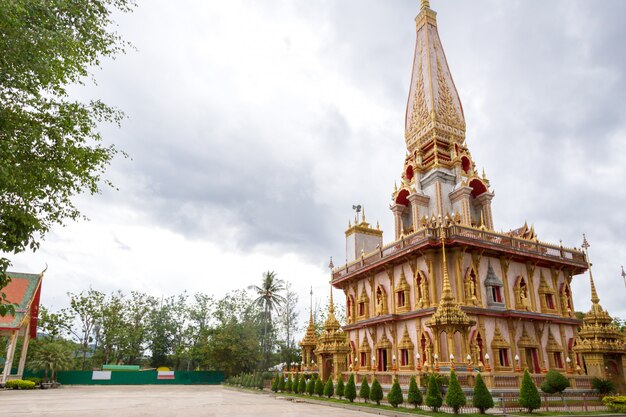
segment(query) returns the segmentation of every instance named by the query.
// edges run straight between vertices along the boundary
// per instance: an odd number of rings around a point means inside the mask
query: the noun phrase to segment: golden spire
[[[448,272],[445,248],[445,239],[443,222],[440,228],[440,237],[442,245],[443,267],[443,289],[442,300],[447,300],[445,301],[453,300]]]
[[[588,249],[590,245],[586,239],[585,233],[583,235],[583,240],[582,247],[585,251],[585,255],[586,255],[589,272],[590,279],[591,293],[592,309],[597,306],[599,306],[599,302],[600,300],[598,296],[593,278],[591,264],[589,260]]]
[[[429,0],[421,0],[421,10],[428,9],[430,8],[430,5]]]
[[[363,204],[362,210],[362,214],[361,223],[366,223],[365,211],[365,207]]]
[[[312,296],[313,294],[312,287],[311,285],[310,292],[310,318],[309,323],[312,324],[313,324],[312,306]]]

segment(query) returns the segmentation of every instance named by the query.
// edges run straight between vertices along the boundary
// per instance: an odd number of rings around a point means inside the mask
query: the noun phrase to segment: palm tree
[[[273,311],[277,312],[286,299],[278,293],[286,288],[283,280],[276,278],[276,273],[272,271],[267,271],[263,273],[263,280],[261,286],[252,285],[247,288],[256,292],[257,297],[253,302],[253,306],[257,306],[263,310],[264,331],[262,346],[264,354],[265,366],[267,368],[269,345],[267,338],[268,336],[268,326],[273,321],[271,316]]]
[[[60,341],[52,341],[43,346],[35,352],[32,359],[29,364],[32,369],[37,370],[44,370],[45,374],[45,380],[48,380],[48,372],[51,372],[51,380],[56,382],[56,373],[60,370],[68,369],[72,366],[74,353],[71,348],[67,344]]]

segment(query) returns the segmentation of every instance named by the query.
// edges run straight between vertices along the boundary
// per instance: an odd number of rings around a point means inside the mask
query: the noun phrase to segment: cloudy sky
[[[38,252],[15,256],[13,270],[38,272],[48,263],[42,303],[57,308],[66,304],[66,292],[86,289],[144,291],[158,296],[200,291],[219,295],[260,281],[262,271],[271,270],[292,283],[304,302],[311,284],[320,300],[328,289],[328,257],[345,260],[344,233],[354,203],[365,204],[368,220],[379,220],[388,241],[392,238],[392,216],[388,208],[393,184],[401,172],[404,153],[403,122],[415,37],[414,17],[420,9],[418,0],[265,0],[193,1],[143,0],[134,13],[116,18],[119,32],[137,48],[94,72],[99,84],[75,91],[85,99],[97,97],[124,110],[128,117],[120,128],[104,126],[104,136],[132,156],[115,160],[108,173],[120,191],[105,190],[102,195],[78,198],[79,206],[90,219],[51,232]],[[496,195],[492,205],[496,229],[508,230],[527,222],[534,224],[541,240],[579,247],[586,232],[601,302],[612,314],[626,318],[625,289],[619,266],[626,263],[626,105],[626,54],[624,50],[626,2],[619,0],[589,1],[431,0],[431,7],[438,12],[439,31],[467,119],[467,143],[479,168],[484,166]],[[576,276],[573,285],[576,310],[587,310],[590,304],[587,276]]]

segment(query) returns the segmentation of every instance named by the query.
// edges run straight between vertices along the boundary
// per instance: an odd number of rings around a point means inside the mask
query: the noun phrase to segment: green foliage
[[[296,372],[294,379],[292,383],[292,389],[293,393],[297,394],[300,392],[299,389],[299,384],[300,380],[299,373]]]
[[[278,391],[283,392],[285,392],[285,379],[283,374],[280,374],[279,377],[278,387]]]
[[[593,378],[591,381],[591,385],[594,390],[603,395],[610,394],[617,392],[616,387],[612,380],[608,379],[600,378]]]
[[[324,383],[322,382],[321,377],[317,377],[319,378],[316,378],[315,387],[315,394],[320,397],[324,395]]]
[[[431,407],[433,411],[437,412],[439,408],[443,404],[443,400],[440,388],[437,381],[435,374],[431,374],[428,381],[428,385],[426,394],[425,403],[427,406]]]
[[[520,389],[519,402],[520,406],[526,409],[528,413],[532,413],[532,411],[539,408],[541,404],[541,399],[538,391],[528,371],[529,370],[525,370]]]
[[[494,403],[492,395],[485,384],[480,373],[476,374],[476,378],[473,390],[473,395],[472,402],[473,406],[477,408],[481,414],[485,414],[486,410],[494,407]]]
[[[263,311],[262,315],[263,325],[263,333],[262,344],[263,359],[262,368],[267,368],[270,360],[269,356],[271,348],[270,337],[273,326],[272,315],[273,312],[278,313],[280,308],[286,300],[280,293],[285,289],[285,284],[283,280],[276,278],[276,273],[272,271],[267,271],[263,273],[263,278],[261,286],[253,285],[249,286],[248,289],[254,291],[257,297],[253,302],[253,305]]]
[[[379,382],[376,378],[374,378],[372,384],[370,392],[370,400],[374,402],[378,405],[380,405],[380,402],[383,398],[383,391],[381,386]]]
[[[449,377],[445,375],[441,374],[430,373],[423,373],[420,375],[420,379],[424,385],[427,391],[430,380],[433,375],[437,384],[443,395],[443,387],[448,386],[449,384]]]
[[[323,393],[323,395],[329,398],[331,398],[334,394],[334,387],[333,382],[331,377],[329,376],[324,386]]]
[[[31,347],[32,351],[32,355],[29,364],[29,368],[33,370],[44,370],[46,380],[50,374],[51,380],[55,381],[57,372],[63,370],[71,368],[73,364],[74,351],[72,343],[62,340],[55,340],[36,343],[33,343]]]
[[[552,394],[557,393],[562,393],[566,388],[570,387],[570,382],[564,375],[559,372],[555,370],[548,371],[542,384],[541,385],[541,390],[546,393]]]
[[[277,374],[272,381],[271,390],[271,391],[275,393],[278,392],[279,382],[279,378]]]
[[[305,394],[307,390],[307,386],[306,379],[304,374],[302,374],[298,385],[298,393],[303,394]]]
[[[602,399],[603,404],[605,404],[610,411],[622,413],[626,413],[626,396],[607,396]]]
[[[400,404],[404,402],[403,394],[397,378],[394,378],[394,381],[392,385],[391,389],[387,395],[387,400],[390,405],[395,408]]]
[[[367,378],[364,376],[362,380],[359,392],[359,397],[365,401],[366,402],[368,402],[370,395],[370,387],[368,383]]]
[[[306,391],[309,396],[311,396],[315,394],[315,386],[316,378],[312,376],[309,379],[309,380],[306,387]]]
[[[285,384],[285,391],[289,393],[291,393],[293,390],[292,386],[293,384],[291,376],[291,373],[288,377],[287,381]]]
[[[356,397],[356,393],[355,378],[353,373],[351,373],[347,383],[344,390],[344,397],[350,401],[351,402],[353,402]]]
[[[35,383],[36,385],[40,384],[43,380],[42,378],[36,377],[29,377],[22,379],[26,381],[31,381]]]
[[[14,253],[39,249],[40,241],[54,225],[65,225],[67,221],[80,219],[82,215],[72,200],[77,195],[86,192],[92,194],[100,192],[102,174],[118,151],[113,145],[104,145],[98,129],[102,123],[119,123],[124,114],[96,99],[88,103],[72,100],[67,89],[69,85],[82,84],[92,68],[98,68],[104,58],[112,58],[124,51],[127,45],[116,32],[110,30],[114,25],[111,15],[132,10],[135,3],[131,0],[97,0],[82,2],[13,0],[3,2],[0,11],[3,35],[0,39],[0,170],[0,253]],[[0,257],[0,289],[8,283],[6,271],[10,263],[7,258]],[[0,315],[5,315],[10,310],[4,302],[4,294],[0,294]]]
[[[417,408],[417,406],[422,404],[423,400],[422,394],[417,385],[415,377],[412,375],[409,384],[409,386],[407,398],[407,402]]]
[[[343,375],[340,375],[337,384],[335,391],[336,396],[340,399],[344,396],[345,384],[344,385]]]
[[[26,380],[11,380],[6,382],[5,387],[11,389],[17,389],[26,390],[35,389],[36,387],[36,383],[32,381]]]
[[[462,406],[466,405],[466,396],[461,387],[455,372],[454,370],[451,370],[448,391],[446,397],[446,404],[452,408],[455,414],[457,414]]]

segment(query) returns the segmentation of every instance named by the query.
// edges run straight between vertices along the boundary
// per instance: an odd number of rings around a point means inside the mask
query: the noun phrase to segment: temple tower
[[[468,384],[477,369],[490,387],[506,389],[519,382],[525,368],[538,377],[551,368],[568,374],[574,388],[589,388],[589,377],[574,372],[584,367],[582,356],[573,350],[581,321],[577,319],[570,285],[575,276],[584,273],[589,267],[584,251],[540,241],[534,227],[527,224],[508,232],[495,232],[491,205],[493,194],[484,171],[479,175],[466,142],[465,116],[438,33],[437,16],[427,0],[422,0],[416,22],[416,39],[406,112],[404,117],[406,153],[399,182],[393,189],[391,209],[394,217],[394,239],[382,246],[382,232],[357,218],[346,231],[347,263],[332,270],[332,285],[343,290],[346,297],[346,323],[341,332],[331,313],[315,351],[319,357],[324,352],[324,366],[318,359],[318,365],[325,373],[331,356],[334,376],[349,364],[359,374],[375,374],[382,384],[390,384],[397,373],[446,372],[454,367]],[[340,349],[332,348],[335,338]]]

